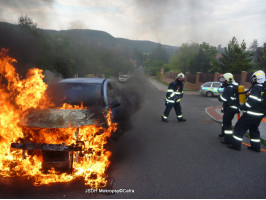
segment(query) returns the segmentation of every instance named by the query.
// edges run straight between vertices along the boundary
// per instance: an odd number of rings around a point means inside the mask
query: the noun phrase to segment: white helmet
[[[253,74],[251,77],[252,84],[253,83],[264,83],[265,81],[265,75],[264,71],[260,70],[258,71],[257,71],[254,73]]]
[[[230,73],[225,73],[223,76],[223,78],[228,82],[226,83],[230,84],[234,82],[234,78],[232,74]]]
[[[178,74],[176,78],[178,79],[179,78],[185,79],[185,76],[182,72]]]

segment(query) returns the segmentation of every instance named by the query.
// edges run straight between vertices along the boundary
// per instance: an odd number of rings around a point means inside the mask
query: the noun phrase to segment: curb
[[[165,86],[152,78],[148,78],[149,81],[152,86],[156,89],[162,92],[166,92],[167,90],[167,86]]]
[[[210,117],[215,121],[221,123],[222,123],[222,116],[218,114],[215,110],[216,109],[220,109],[223,107],[219,106],[213,106],[205,108],[205,111],[209,117]]]

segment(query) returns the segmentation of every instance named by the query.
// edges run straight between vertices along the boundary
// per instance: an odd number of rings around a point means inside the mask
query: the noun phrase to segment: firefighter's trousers
[[[166,106],[163,116],[163,117],[167,119],[172,108],[173,106],[178,119],[184,118],[183,117],[181,109],[180,102],[176,102],[174,103],[167,103],[165,104]]]
[[[243,138],[244,134],[249,130],[251,142],[250,141],[251,147],[252,149],[256,150],[260,150],[260,133],[258,128],[261,122],[262,117],[255,117],[250,115],[246,113],[245,112],[237,122],[235,126],[232,142],[234,148],[239,149],[241,149],[241,145]]]
[[[237,110],[233,108],[229,107],[225,108],[224,109],[223,121],[222,126],[222,133],[221,133],[224,137],[224,142],[229,143],[232,141],[233,134],[232,125],[232,121],[234,117],[237,112]]]

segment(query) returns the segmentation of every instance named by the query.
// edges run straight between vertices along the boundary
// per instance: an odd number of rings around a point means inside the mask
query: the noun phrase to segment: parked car
[[[129,78],[129,75],[120,75],[119,78],[119,82],[127,82]]]
[[[224,88],[221,88],[221,83],[219,82],[208,82],[204,83],[204,84],[200,86],[200,90],[199,91],[200,95],[204,95],[208,97],[217,96],[219,96],[224,90]]]

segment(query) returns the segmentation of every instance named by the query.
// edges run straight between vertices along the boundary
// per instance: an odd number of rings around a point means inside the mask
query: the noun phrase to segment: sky
[[[220,44],[225,48],[234,35],[240,44],[244,40],[249,47],[256,38],[260,47],[266,42],[266,0],[0,0],[0,21],[14,24],[18,24],[18,18],[23,15],[27,15],[36,23],[39,28],[46,29],[60,30],[75,29],[89,29],[105,31],[114,37],[125,38],[135,40],[146,40],[176,46],[180,46],[185,43],[199,43],[206,42],[211,45],[216,46]]]

